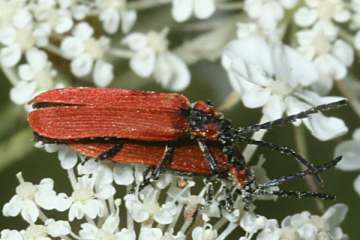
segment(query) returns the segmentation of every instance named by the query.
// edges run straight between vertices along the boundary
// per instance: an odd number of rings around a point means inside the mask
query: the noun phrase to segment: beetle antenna
[[[238,141],[248,143],[246,144],[256,145],[260,147],[266,147],[272,150],[278,151],[282,154],[292,157],[299,163],[305,166],[311,171],[312,171],[316,178],[318,182],[322,182],[321,178],[316,174],[318,172],[314,164],[297,153],[292,149],[288,147],[282,146],[272,143],[261,140],[256,140],[249,138],[241,136],[240,135],[237,139]]]
[[[267,123],[257,124],[251,125],[237,130],[237,134],[240,135],[249,133],[253,133],[263,129],[264,130],[270,129],[277,126],[281,126],[297,121],[297,120],[307,118],[309,115],[323,111],[327,111],[328,110],[338,108],[347,105],[347,100],[342,100],[338,101],[326,104],[319,105],[302,112],[285,117],[277,119],[273,121],[265,122]]]
[[[333,200],[336,198],[335,195],[328,194],[324,193],[315,192],[299,191],[284,190],[268,191],[264,190],[260,190],[257,192],[253,194],[256,195],[272,195],[280,197],[294,197],[299,199],[304,198],[316,198],[324,200]]]
[[[325,171],[335,166],[342,158],[342,156],[339,156],[334,159],[323,164],[316,166],[314,166],[314,170],[312,169],[308,169],[296,172],[296,173],[289,175],[280,177],[276,179],[271,180],[265,183],[257,185],[255,191],[257,191],[257,189],[264,189],[266,188],[278,186],[282,184],[296,179],[307,175],[311,175],[320,173]]]

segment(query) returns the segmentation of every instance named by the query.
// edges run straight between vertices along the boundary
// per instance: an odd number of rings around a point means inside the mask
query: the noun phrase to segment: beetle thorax
[[[189,115],[190,133],[192,138],[202,138],[213,141],[217,140],[220,134],[220,128],[219,123],[223,115],[217,111],[213,106],[211,106],[203,101],[196,101],[193,105]]]

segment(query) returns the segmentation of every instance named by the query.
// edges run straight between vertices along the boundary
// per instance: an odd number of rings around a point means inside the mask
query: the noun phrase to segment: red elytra
[[[52,90],[39,95],[32,101],[35,107],[41,107],[28,115],[28,122],[35,132],[46,138],[67,140],[99,137],[101,138],[110,137],[126,139],[150,141],[171,141],[186,137],[186,130],[189,126],[186,118],[180,114],[180,109],[186,109],[190,107],[190,103],[187,98],[181,95],[172,93],[160,93],[131,90],[117,89],[77,88],[65,88]]]
[[[179,172],[199,174],[201,175],[210,176],[211,174],[209,167],[203,156],[203,154],[196,143],[186,143],[182,144],[178,144],[175,149],[172,157],[172,161],[165,167],[167,169]],[[162,158],[164,151],[164,145],[160,144],[142,143],[125,143],[119,152],[108,158],[113,161],[124,164],[139,164],[147,166],[156,166]],[[113,146],[109,143],[69,143],[70,147],[86,156],[92,157],[96,157]],[[210,151],[216,160],[221,171],[226,171],[227,157],[221,150],[221,149],[215,146],[210,146]]]
[[[96,142],[96,139],[106,139],[111,138],[126,140],[119,152],[108,158],[113,161],[126,164],[142,164],[148,166],[157,166],[163,157],[165,146],[170,143],[176,146],[170,163],[165,168],[180,172],[207,175],[211,175],[208,162],[204,159],[204,154],[200,149],[197,142],[190,140],[190,136],[207,138],[210,152],[216,162],[219,172],[227,171],[228,156],[224,154],[218,143],[214,140],[218,134],[216,127],[213,123],[207,123],[195,129],[191,128],[189,118],[182,112],[196,109],[207,114],[218,117],[220,114],[211,106],[202,101],[197,101],[193,106],[185,96],[174,93],[161,93],[145,91],[117,89],[78,88],[55,89],[42,93],[33,99],[32,103],[35,110],[29,113],[28,122],[36,134],[51,141],[60,141],[67,144],[76,151],[90,157],[96,157],[113,147],[114,143]],[[81,142],[86,139],[95,141]]]

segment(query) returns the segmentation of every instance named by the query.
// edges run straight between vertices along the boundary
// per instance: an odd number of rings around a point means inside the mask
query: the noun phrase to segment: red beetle
[[[32,102],[34,110],[28,115],[28,121],[38,139],[47,142],[59,142],[67,144],[75,150],[88,156],[103,159],[107,158],[119,163],[142,164],[152,167],[150,179],[157,178],[163,169],[167,169],[190,174],[200,174],[210,176],[231,176],[233,180],[239,184],[241,188],[249,187],[253,180],[252,174],[246,166],[242,157],[236,150],[236,144],[242,142],[267,147],[293,157],[299,162],[305,165],[309,169],[287,177],[287,180],[308,174],[316,174],[336,164],[339,158],[332,161],[327,165],[315,166],[291,149],[263,141],[257,141],[247,137],[246,134],[288,123],[306,117],[310,114],[340,106],[345,104],[344,100],[338,102],[317,106],[306,111],[270,122],[242,128],[234,128],[229,121],[211,105],[203,101],[198,101],[192,104],[186,97],[180,94],[118,89],[103,89],[78,87],[58,89],[47,91],[34,98]],[[259,191],[265,187],[252,187],[252,192]],[[276,180],[280,183],[284,182],[285,176]]]

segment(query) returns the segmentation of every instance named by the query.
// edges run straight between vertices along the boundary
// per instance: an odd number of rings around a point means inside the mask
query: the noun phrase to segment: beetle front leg
[[[212,155],[209,149],[204,140],[202,140],[198,139],[197,141],[200,149],[202,152],[205,159],[207,160],[210,171],[212,175],[219,173],[219,169],[216,161]]]
[[[166,167],[167,165],[171,163],[174,151],[175,148],[171,146],[166,145],[164,153],[162,158],[159,164],[155,167],[148,167],[144,172],[144,179],[140,186],[140,190],[142,189],[154,180],[157,180],[159,177],[161,173]]]

